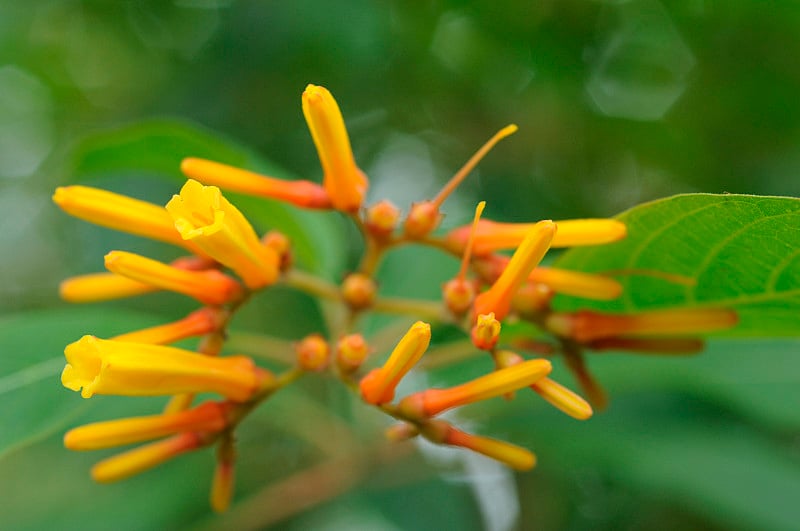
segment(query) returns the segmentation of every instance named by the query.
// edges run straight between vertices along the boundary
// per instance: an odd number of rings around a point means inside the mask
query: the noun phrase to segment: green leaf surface
[[[107,337],[124,331],[154,324],[153,319],[129,312],[109,311],[96,308],[77,307],[67,310],[52,310],[8,316],[0,320],[0,388],[0,394],[5,404],[0,410],[0,459],[12,451],[63,427],[90,404],[77,394],[66,389],[60,384],[60,375],[65,363],[63,352],[66,345],[88,333]]]
[[[800,200],[794,198],[735,195],[690,194],[671,197],[637,206],[616,217],[628,225],[628,238],[614,244],[571,249],[556,261],[557,267],[590,272],[609,272],[621,280],[625,292],[617,301],[599,302],[560,297],[554,302],[557,308],[567,310],[583,308],[628,312],[667,307],[715,307],[736,309],[741,322],[730,334],[742,336],[769,336],[800,334]],[[677,276],[678,281],[667,279],[669,275]]]
[[[204,158],[290,180],[293,176],[246,148],[199,126],[178,120],[161,119],[140,122],[93,134],[80,141],[72,152],[72,180],[76,182],[97,181],[110,178],[140,179],[144,176],[170,179],[179,184],[186,179],[180,171],[181,160],[187,156]],[[302,210],[277,201],[226,193],[261,232],[271,229],[280,230],[292,239],[296,259],[303,267],[333,279],[340,274],[346,255],[342,220],[336,213]],[[170,197],[163,197],[163,203],[167,202]]]

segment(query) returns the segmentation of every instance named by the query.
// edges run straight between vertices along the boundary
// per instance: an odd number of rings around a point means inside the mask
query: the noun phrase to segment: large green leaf
[[[287,172],[257,155],[252,151],[201,127],[181,121],[163,119],[139,122],[90,135],[77,144],[72,154],[72,179],[77,182],[90,180],[95,181],[109,177],[135,179],[145,176],[171,179],[181,183],[185,178],[179,170],[182,158],[191,157],[205,158],[283,178],[293,178]],[[341,273],[346,252],[341,221],[335,213],[302,210],[277,201],[247,197],[231,193],[234,202],[260,230],[277,229],[288,235],[293,241],[295,255],[301,265],[315,272],[332,278]],[[170,197],[163,197],[164,204]]]
[[[13,450],[64,426],[90,404],[78,395],[62,387],[59,377],[65,363],[63,352],[65,346],[86,333],[107,336],[154,324],[153,319],[129,312],[111,311],[94,308],[77,307],[67,310],[51,310],[8,316],[0,321],[0,392],[5,405],[0,412],[0,458]]]
[[[692,194],[677,196],[637,206],[617,217],[628,225],[629,235],[616,244],[568,250],[557,262],[557,266],[581,271],[618,273],[624,287],[624,294],[616,301],[601,303],[561,297],[555,303],[560,309],[593,308],[617,311],[634,311],[664,307],[722,307],[735,309],[741,321],[731,334],[756,336],[792,335],[800,333],[800,200],[794,198],[735,195]]]

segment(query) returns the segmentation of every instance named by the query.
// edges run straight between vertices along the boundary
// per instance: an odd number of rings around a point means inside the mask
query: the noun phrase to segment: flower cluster
[[[180,168],[189,179],[165,207],[81,185],[58,188],[53,199],[66,213],[96,224],[177,245],[190,253],[168,264],[118,249],[105,256],[106,271],[67,279],[60,285],[63,298],[74,303],[101,301],[166,290],[196,299],[202,307],[177,321],[107,339],[87,335],[66,347],[62,384],[88,398],[95,394],[171,396],[162,414],[101,422],[75,428],[65,435],[65,446],[79,451],[141,443],[147,443],[100,462],[91,471],[96,481],[117,481],[186,452],[216,444],[217,462],[211,493],[211,506],[220,512],[228,506],[233,492],[236,426],[257,406],[307,372],[325,372],[342,381],[362,401],[398,421],[386,431],[391,441],[421,436],[435,443],[470,449],[523,471],[535,465],[532,452],[506,442],[464,432],[439,416],[446,411],[528,388],[568,415],[584,421],[606,398],[583,364],[582,350],[624,349],[649,352],[682,353],[699,350],[701,340],[684,336],[733,326],[737,315],[725,309],[665,310],[629,315],[555,311],[550,304],[555,293],[602,300],[617,298],[623,289],[614,278],[539,266],[549,248],[606,244],[626,237],[626,225],[611,219],[501,223],[481,218],[485,203],[479,203],[473,223],[440,235],[443,202],[494,145],[517,129],[512,125],[502,129],[484,145],[434,198],[411,205],[405,216],[388,199],[364,206],[369,180],[357,166],[339,107],[327,89],[309,84],[302,96],[302,108],[322,165],[322,185],[309,181],[285,181],[210,161],[187,157]],[[228,327],[239,308],[252,297],[276,285],[283,285],[335,302],[347,317],[341,330],[297,339],[294,364],[274,373],[260,367],[249,357],[223,353]],[[339,211],[358,227],[365,243],[360,265],[337,285],[298,269],[293,263],[291,239],[273,229],[260,237],[245,216],[223,196],[219,188],[284,202],[303,209]],[[429,246],[461,258],[461,268],[444,284],[439,303],[382,297],[374,277],[384,256],[400,245]],[[422,389],[394,401],[398,383],[428,354],[432,323],[460,326],[473,352],[484,351],[492,363],[486,375],[446,389]],[[369,311],[409,314],[426,320],[413,323],[382,364],[373,363],[370,343],[358,331],[358,317]],[[561,352],[589,401],[549,378],[551,360],[525,357],[524,353]],[[502,340],[503,323],[513,319],[534,323],[549,339]],[[189,338],[200,338],[194,351],[168,346]],[[195,405],[196,393],[214,393],[220,398]]]

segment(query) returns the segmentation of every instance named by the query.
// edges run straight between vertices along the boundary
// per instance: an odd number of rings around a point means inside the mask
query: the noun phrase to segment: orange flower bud
[[[329,91],[323,87],[309,84],[304,91],[302,98],[303,112],[319,155],[323,170],[323,186],[335,209],[347,212],[356,211],[361,205],[368,187],[368,181],[365,175],[356,165],[342,115],[337,103]]]
[[[499,370],[461,385],[446,389],[431,389],[413,394],[402,399],[399,404],[400,411],[409,418],[425,418],[434,416],[446,410],[495,397],[529,386],[549,373],[553,367],[548,360],[531,360]]]
[[[224,198],[216,186],[204,186],[198,182],[190,179],[184,184],[179,195],[175,195],[168,203],[166,207],[183,239],[192,241],[208,255],[230,268],[240,277],[249,288],[256,289],[272,284],[277,280],[279,259],[274,250],[262,244],[252,227],[243,214]]]
[[[389,441],[396,442],[404,441],[415,437],[419,434],[419,430],[412,424],[403,422],[391,426],[385,430],[385,436]]]
[[[177,321],[115,336],[114,340],[128,342],[158,344],[162,345],[173,343],[180,340],[210,333],[218,329],[226,317],[225,313],[216,308],[204,307]]]
[[[187,248],[192,252],[201,252],[194,244],[183,240],[175,227],[171,217],[164,207],[104,190],[83,186],[76,185],[57,188],[52,200],[68,214],[101,226],[157,240]]]
[[[580,342],[587,342],[597,339],[619,336],[676,335],[710,332],[733,327],[738,321],[737,315],[733,310],[710,308],[680,308],[673,309],[646,311],[634,314],[606,314],[590,311],[581,311],[574,313],[553,313],[546,319],[545,326],[556,334],[574,339]]]
[[[186,432],[137,448],[101,461],[94,466],[91,471],[92,478],[96,481],[103,483],[107,483],[121,480],[145,471],[189,451],[199,448],[204,444],[201,439],[195,432]]]
[[[195,158],[185,158],[181,164],[181,171],[188,177],[208,185],[214,185],[227,190],[273,199],[289,203],[299,207],[315,209],[330,208],[330,199],[324,189],[317,184],[306,180],[293,180],[289,181],[265,176],[246,170],[207,160]]]
[[[351,334],[343,337],[337,342],[336,353],[338,367],[344,372],[348,373],[354,371],[360,367],[367,357],[369,353],[369,347],[364,338],[361,334]]]
[[[519,247],[515,252],[504,271],[490,289],[477,296],[473,306],[476,315],[485,314],[493,312],[498,320],[503,320],[510,310],[512,298],[516,291],[541,260],[549,248],[551,240],[556,231],[556,225],[551,221],[541,221],[533,226]]]
[[[416,239],[420,239],[426,236],[437,228],[442,218],[438,205],[431,201],[424,201],[412,204],[404,224],[404,233],[409,238]]]
[[[395,230],[398,224],[400,216],[400,210],[388,200],[382,200],[367,209],[365,215],[364,224],[366,229],[373,237],[380,238],[386,238]]]
[[[237,401],[245,401],[252,397],[264,382],[272,378],[271,374],[256,367],[251,359],[243,356],[233,356],[222,358],[211,357],[172,347],[100,339],[87,335],[66,347],[65,352],[67,363],[61,375],[62,385],[74,391],[82,390],[81,394],[85,399],[97,394],[105,394],[131,396],[146,396],[167,395],[188,392],[215,392]]]
[[[274,251],[279,258],[279,267],[280,271],[286,271],[291,267],[293,259],[291,245],[291,240],[284,234],[276,230],[272,230],[267,232],[262,239],[263,244]]]
[[[375,299],[377,292],[377,288],[373,279],[369,276],[362,273],[352,273],[345,278],[342,284],[342,296],[347,305],[354,310],[361,310],[370,307]]]
[[[326,367],[330,356],[330,349],[328,344],[322,336],[318,334],[313,334],[306,337],[295,345],[295,351],[299,367],[306,371],[320,371]]]
[[[526,280],[516,292],[512,299],[512,309],[518,314],[524,317],[530,317],[534,316],[539,312],[549,307],[551,301],[555,293],[546,285]]]
[[[217,305],[223,304],[237,300],[243,295],[240,285],[233,279],[216,270],[192,271],[181,269],[150,259],[135,254],[122,251],[112,251],[106,255],[105,262],[106,268],[113,272],[137,281],[149,284],[158,288],[172,291],[188,295],[206,304]]]
[[[94,423],[78,427],[67,432],[64,437],[64,447],[73,450],[95,450],[150,440],[187,431],[198,432],[219,432],[227,426],[227,407],[225,403],[207,402],[193,409],[167,414],[136,417]]]
[[[475,295],[475,288],[473,283],[464,279],[457,277],[445,283],[442,288],[443,294],[443,301],[450,312],[457,316],[460,316],[466,313],[472,305]]]
[[[471,339],[476,348],[483,350],[492,350],[498,342],[501,329],[501,324],[491,312],[487,315],[479,315],[475,324],[471,331]]]
[[[413,324],[397,345],[382,368],[375,369],[366,375],[360,382],[360,389],[363,399],[367,402],[373,404],[380,404],[390,402],[394,397],[395,388],[403,377],[420,359],[428,347],[431,335],[430,324],[419,321]]]
[[[620,283],[613,279],[605,276],[571,271],[553,268],[537,267],[530,273],[529,280],[546,285],[554,291],[558,293],[595,300],[612,300],[618,298],[622,292],[622,287]]]

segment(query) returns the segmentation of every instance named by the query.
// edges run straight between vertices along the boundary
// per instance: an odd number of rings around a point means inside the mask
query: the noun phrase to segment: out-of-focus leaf
[[[556,262],[559,267],[583,271],[617,273],[624,287],[622,298],[609,302],[595,302],[562,297],[555,302],[559,309],[593,308],[616,311],[634,311],[664,307],[723,307],[736,309],[741,323],[730,333],[745,336],[795,335],[800,332],[800,200],[794,198],[735,195],[690,194],[672,197],[638,206],[617,216],[628,225],[629,234],[625,240],[609,245],[571,249]]]
[[[175,179],[177,183],[186,179],[180,171],[181,160],[186,157],[205,158],[281,178],[293,179],[287,172],[232,141],[193,124],[172,120],[152,120],[140,122],[93,134],[77,144],[72,155],[73,165],[72,178],[75,182],[100,180],[105,178],[124,176],[130,178],[144,175]],[[346,254],[342,224],[337,213],[302,210],[277,201],[243,196],[238,194],[226,193],[260,231],[272,229],[280,230],[292,239],[295,256],[301,265],[317,273],[333,278],[341,273]],[[163,197],[163,203],[167,202],[170,197]]]
[[[67,390],[61,384],[59,378],[65,363],[63,352],[66,345],[88,332],[102,337],[153,324],[153,319],[126,312],[77,307],[67,310],[56,310],[7,316],[0,321],[0,395],[5,405],[0,411],[0,459],[12,451],[62,427],[90,404],[77,394]]]

